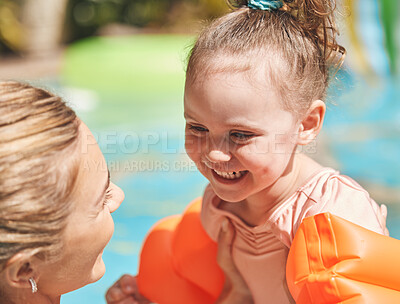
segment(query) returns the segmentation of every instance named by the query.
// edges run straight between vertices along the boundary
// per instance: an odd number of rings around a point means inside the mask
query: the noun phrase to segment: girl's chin
[[[225,189],[221,189],[217,186],[216,186],[211,183],[211,185],[216,195],[222,200],[226,202],[233,203],[238,203],[243,201],[247,198],[247,194],[242,193],[242,191],[230,191]]]

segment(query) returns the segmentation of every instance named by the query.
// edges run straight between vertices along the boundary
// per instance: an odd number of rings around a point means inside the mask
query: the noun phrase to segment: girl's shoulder
[[[296,226],[294,230],[299,226],[304,218],[321,213],[329,212],[350,221],[363,227],[379,233],[383,233],[384,229],[381,224],[380,219],[380,208],[367,191],[351,177],[340,174],[340,172],[331,168],[324,168],[308,181],[309,182],[299,189],[299,197],[296,208],[297,212]]]
[[[338,171],[332,168],[326,167],[322,167],[312,175],[308,177],[307,181],[300,187],[297,192],[282,204],[276,208],[269,218],[268,221],[270,229],[289,247],[297,230],[304,218],[321,213],[329,212],[363,227],[379,233],[383,234],[384,230],[380,221],[380,209],[377,203],[373,200],[365,189],[349,176],[343,175]]]
[[[309,178],[305,184],[298,189],[298,192],[300,192],[317,205],[322,206],[330,203],[341,204],[347,204],[350,199],[354,205],[363,204],[367,203],[369,206],[373,201],[368,192],[363,187],[350,177],[342,174],[339,171],[329,167],[323,167]]]
[[[302,156],[302,172],[303,181],[297,192],[300,192],[315,203],[321,205],[333,201],[337,203],[344,202],[351,198],[353,202],[357,199],[361,200],[361,203],[372,202],[369,194],[365,189],[349,176],[343,175],[337,170],[329,167],[324,167],[320,165],[313,160],[306,156]]]

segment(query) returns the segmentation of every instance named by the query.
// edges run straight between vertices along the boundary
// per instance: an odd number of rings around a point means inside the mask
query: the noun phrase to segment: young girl
[[[362,187],[350,178],[342,175],[333,169],[324,167],[297,151],[297,147],[312,143],[321,129],[326,109],[324,101],[329,75],[329,67],[339,63],[344,50],[335,40],[336,29],[333,19],[334,2],[327,0],[305,0],[283,1],[251,0],[234,3],[239,8],[216,20],[201,33],[190,55],[187,70],[184,100],[186,124],[186,149],[189,156],[196,164],[199,170],[210,182],[203,196],[201,219],[204,228],[211,238],[216,241],[224,219],[228,218],[236,231],[231,255],[257,303],[292,303],[292,299],[285,282],[285,264],[291,243],[298,228],[304,218],[320,213],[329,212],[376,232],[384,234],[385,227],[380,208]]]

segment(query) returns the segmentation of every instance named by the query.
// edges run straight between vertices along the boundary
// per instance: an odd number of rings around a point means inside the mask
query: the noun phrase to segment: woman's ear
[[[38,281],[39,271],[38,273],[38,268],[40,261],[36,256],[35,258],[34,252],[28,252],[18,253],[11,258],[7,263],[4,271],[6,276],[7,284],[12,287],[17,288],[31,288],[31,285],[28,279],[32,278]]]
[[[298,133],[299,135],[297,139],[297,144],[302,145],[306,145],[316,138],[322,127],[325,114],[326,110],[326,107],[324,102],[320,100],[314,100],[306,115],[301,122],[299,128]]]

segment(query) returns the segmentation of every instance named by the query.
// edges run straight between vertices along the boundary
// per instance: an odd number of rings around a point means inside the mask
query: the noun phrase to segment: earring
[[[35,282],[34,278],[29,278],[29,281],[31,285],[32,291],[32,293],[36,293],[38,291],[37,287],[37,283]]]

